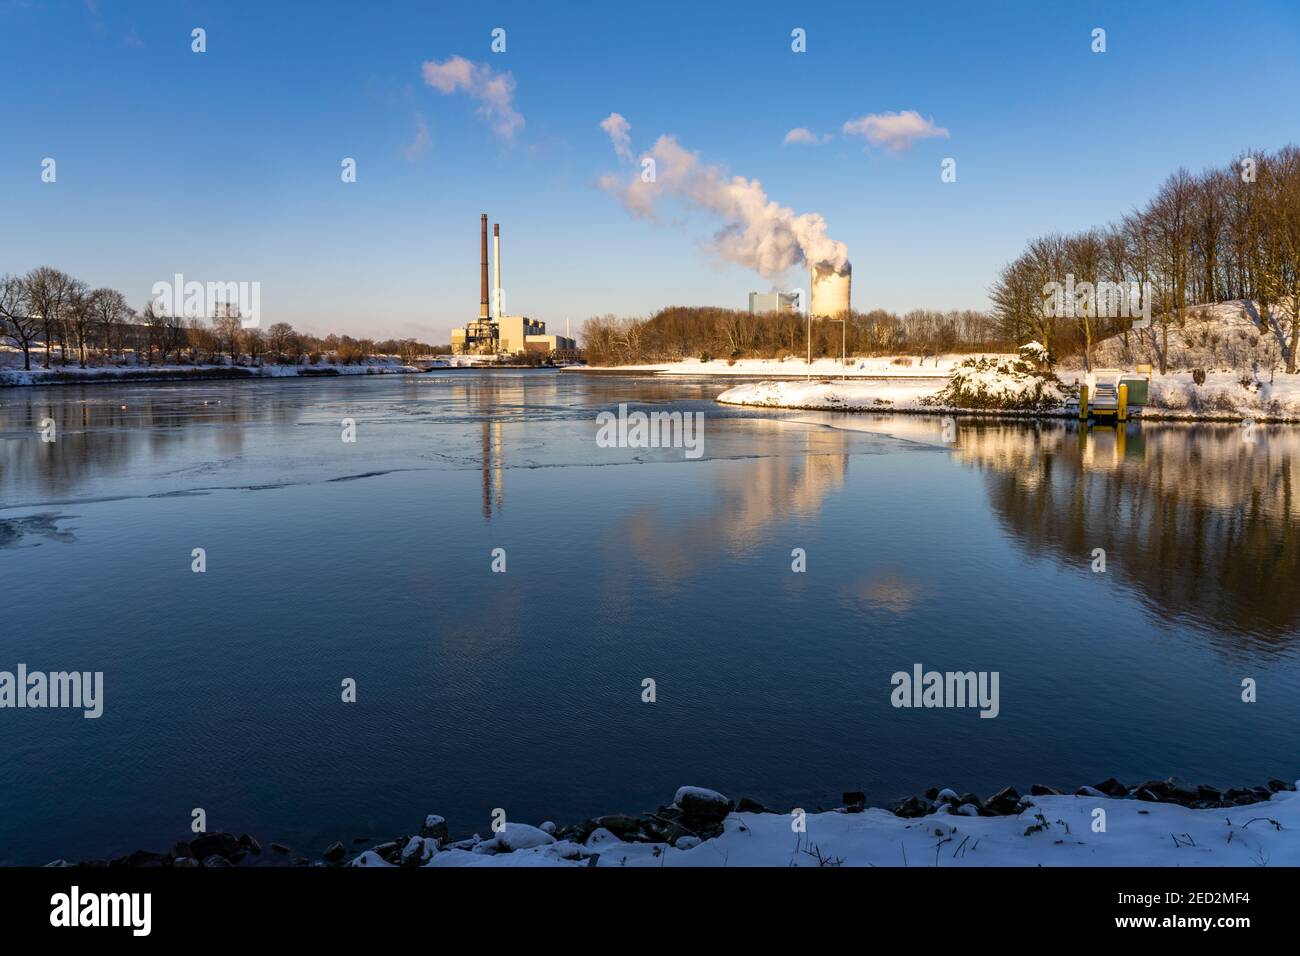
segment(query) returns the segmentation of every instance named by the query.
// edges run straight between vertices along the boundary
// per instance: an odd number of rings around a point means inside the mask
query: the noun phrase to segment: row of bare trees
[[[333,334],[322,337],[298,332],[288,323],[278,322],[265,329],[244,326],[238,314],[226,309],[209,320],[173,315],[149,302],[137,313],[121,292],[110,288],[89,288],[87,284],[57,269],[42,265],[23,275],[0,275],[0,341],[7,341],[22,352],[24,370],[30,370],[32,351],[38,351],[46,369],[54,362],[65,367],[73,363],[82,368],[102,364],[149,365],[175,363],[284,364],[317,363],[323,358],[348,365],[381,355],[396,355],[409,364],[420,356],[449,350],[410,339],[377,341]]]
[[[1286,340],[1286,371],[1295,373],[1300,342],[1300,149],[1289,144],[1276,152],[1246,151],[1228,165],[1195,175],[1182,168],[1168,177],[1148,203],[1114,223],[1070,235],[1054,234],[1033,239],[1022,254],[1004,267],[990,293],[1003,335],[1018,344],[1034,337],[1058,355],[1080,352],[1089,367],[1093,343],[1112,334],[1128,335],[1134,318],[1088,305],[1062,316],[1045,291],[1049,283],[1064,284],[1068,275],[1079,282],[1136,285],[1150,289],[1151,343],[1165,372],[1170,326],[1181,327],[1189,306],[1237,300],[1259,303],[1259,334],[1277,334]]]
[[[760,314],[716,308],[672,306],[659,311],[647,319],[607,315],[590,318],[583,326],[582,341],[586,357],[594,364],[611,365],[669,361],[703,357],[733,359],[745,357],[768,358],[805,355],[810,326],[803,314],[787,312]],[[915,354],[1001,350],[1007,345],[993,316],[973,310],[938,311],[917,309],[902,316],[880,309],[865,313],[849,313],[843,330],[838,320],[814,319],[811,323],[811,349],[814,357],[839,356],[844,345],[850,355]]]

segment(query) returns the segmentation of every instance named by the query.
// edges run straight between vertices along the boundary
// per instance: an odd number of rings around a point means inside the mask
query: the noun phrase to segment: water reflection
[[[1089,567],[1093,548],[1105,548],[1108,575],[1133,589],[1160,617],[1180,616],[1236,645],[1276,648],[1292,637],[1300,615],[1300,589],[1294,586],[1300,567],[1299,502],[1292,475],[1300,450],[1300,436],[1287,427],[1256,428],[1250,442],[1236,425],[1165,426],[1148,423],[1117,432],[1112,429],[1081,430],[1072,423],[967,425],[960,430],[957,459],[983,472],[991,505],[1013,539],[1031,554],[1051,557],[1074,568]]]

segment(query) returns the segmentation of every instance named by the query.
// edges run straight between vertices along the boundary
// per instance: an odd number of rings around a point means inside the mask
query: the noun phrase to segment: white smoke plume
[[[698,155],[682,147],[672,135],[661,135],[651,150],[640,157],[642,166],[629,179],[611,174],[601,177],[600,187],[619,197],[631,214],[653,219],[659,218],[658,206],[672,199],[721,220],[722,226],[713,238],[713,250],[722,258],[754,270],[766,278],[777,279],[796,266],[827,265],[839,272],[848,271],[847,245],[828,237],[826,222],[819,213],[798,213],[769,199],[758,180],[728,175],[721,167],[700,162]],[[644,174],[646,159],[654,160],[654,180],[647,182]],[[620,146],[614,130],[607,129],[617,152]]]
[[[443,62],[432,60],[422,63],[422,76],[425,83],[444,94],[463,92],[479,102],[478,113],[492,128],[496,134],[509,141],[525,124],[524,118],[514,107],[515,81],[511,72],[498,73],[486,64],[477,64],[459,56],[452,56]]]

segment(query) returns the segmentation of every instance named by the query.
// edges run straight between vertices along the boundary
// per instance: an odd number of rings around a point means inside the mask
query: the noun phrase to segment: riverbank
[[[228,365],[110,366],[88,368],[66,367],[25,370],[0,368],[0,387],[101,384],[256,379],[386,374],[417,374],[424,371],[417,367],[391,362],[372,362],[350,365],[315,364],[309,365],[232,366]]]
[[[721,404],[803,410],[932,414],[971,414],[1014,417],[1075,417],[1078,407],[1063,396],[1031,409],[985,405],[975,407],[945,400],[945,388],[930,382],[864,381],[820,381],[767,381],[737,385],[721,393],[716,399]],[[1270,381],[1224,372],[1207,373],[1199,385],[1191,371],[1152,376],[1149,402],[1140,415],[1145,419],[1175,421],[1242,421],[1300,423],[1300,376],[1279,374]],[[1009,393],[1020,386],[1016,380],[1009,378],[999,384]]]
[[[835,809],[775,811],[743,797],[738,803],[715,791],[696,787],[680,787],[671,803],[639,816],[612,814],[560,828],[548,820],[536,825],[508,821],[487,840],[476,834],[452,841],[447,819],[430,813],[416,831],[378,842],[367,837],[335,841],[313,858],[278,843],[264,844],[249,835],[203,834],[178,843],[167,854],[140,850],[116,860],[55,861],[49,866],[345,866],[360,867],[599,866],[709,867],[730,866],[1300,866],[1300,803],[1294,783],[1271,779],[1267,785],[1225,791],[1172,778],[1127,786],[1112,778],[1068,795],[1038,784],[1023,795],[1010,786],[985,799],[946,788],[907,798],[890,810],[866,807],[862,793],[844,793],[844,806]]]

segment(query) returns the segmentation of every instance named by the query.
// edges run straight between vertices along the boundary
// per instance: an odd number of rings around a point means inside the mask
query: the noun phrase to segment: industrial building
[[[766,293],[749,292],[749,312],[754,315],[765,314],[774,312],[791,313],[799,311],[799,294],[773,291]]]
[[[489,297],[487,213],[481,215],[481,234],[480,305],[478,318],[463,327],[451,329],[451,346],[453,354],[512,357],[528,352],[540,352],[562,359],[578,358],[575,340],[566,336],[547,334],[545,323],[525,316],[503,314],[500,224],[493,224],[494,283]]]

